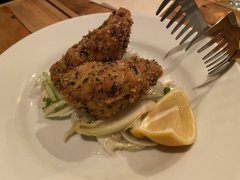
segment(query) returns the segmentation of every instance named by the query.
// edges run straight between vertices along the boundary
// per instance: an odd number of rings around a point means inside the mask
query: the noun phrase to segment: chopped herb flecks
[[[171,89],[169,87],[165,87],[163,91],[164,95],[165,95],[170,92]]]
[[[46,103],[44,108],[45,108],[55,103],[57,101],[54,101],[50,98],[48,97],[44,97],[43,99],[43,103],[44,101]]]

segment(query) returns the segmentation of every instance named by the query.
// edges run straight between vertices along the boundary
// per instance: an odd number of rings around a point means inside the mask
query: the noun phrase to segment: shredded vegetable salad
[[[140,100],[123,112],[119,113],[115,116],[111,118],[106,122],[102,120],[96,120],[88,115],[87,113],[81,112],[75,109],[69,105],[57,91],[52,83],[49,75],[47,72],[43,72],[40,79],[41,83],[41,96],[43,104],[42,110],[46,118],[53,120],[56,120],[69,117],[71,120],[72,126],[64,135],[64,140],[67,141],[72,135],[78,134],[88,136],[94,136],[103,148],[108,154],[113,155],[115,150],[121,150],[136,151],[141,150],[147,147],[157,146],[157,143],[145,138],[140,139],[133,136],[129,131],[135,124],[139,123],[144,116],[156,103],[156,101],[170,91],[172,89],[170,87],[166,87],[160,82],[155,86],[149,90],[148,94],[140,98]]]
[[[64,100],[62,95],[58,93],[52,82],[48,73],[47,72],[43,72],[40,78],[42,106],[42,110],[46,118],[53,120],[71,119],[72,126],[64,135],[64,139],[66,143],[69,138],[76,134],[87,136],[94,136],[103,148],[108,154],[113,155],[115,150],[121,150],[136,151],[141,150],[147,147],[152,147],[158,144],[146,138],[137,138],[132,135],[129,130],[139,124],[144,117],[152,108],[158,100],[170,91],[172,87],[169,87],[169,83],[165,85],[158,81],[157,85],[153,86],[150,90],[135,103],[125,110],[119,113],[115,116],[111,118],[106,121],[102,120],[96,120],[84,112],[80,112],[72,107]],[[123,59],[127,59],[135,55],[139,55],[133,51],[128,51],[123,57]]]

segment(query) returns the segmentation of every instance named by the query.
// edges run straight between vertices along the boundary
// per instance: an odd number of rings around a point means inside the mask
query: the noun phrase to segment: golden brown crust
[[[134,57],[128,60],[120,60],[113,62],[89,62],[77,67],[62,75],[62,76],[58,81],[54,81],[54,84],[64,96],[67,101],[76,108],[87,112],[97,119],[110,117],[128,105],[135,102],[137,99],[148,91],[151,85],[155,85],[162,72],[161,67],[154,61],[146,60],[142,58]]]
[[[108,19],[97,29],[90,32],[78,43],[69,48],[66,54],[50,68],[51,80],[67,102],[76,108],[85,111],[97,119],[101,118],[101,119],[110,117],[128,105],[135,102],[137,99],[148,91],[150,87],[156,84],[158,79],[162,73],[162,69],[155,61],[146,60],[142,58],[133,57],[128,60],[120,60],[125,52],[128,45],[132,22],[131,15],[127,9],[121,8],[117,11],[112,13]]]
[[[131,27],[133,23],[130,11],[121,7],[118,11],[112,13],[107,20],[105,20],[103,24],[98,28],[91,31],[85,36],[83,36],[82,40],[78,43],[69,48],[65,55],[57,62],[51,66],[50,71],[52,76],[57,75],[68,70],[80,65],[85,62],[96,61],[106,62],[107,61],[114,61],[122,58],[122,57],[125,52],[129,42],[130,33],[131,31]]]

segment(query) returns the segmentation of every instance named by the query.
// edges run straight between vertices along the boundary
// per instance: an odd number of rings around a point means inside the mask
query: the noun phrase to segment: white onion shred
[[[134,121],[138,119],[144,114],[151,110],[152,108],[156,103],[152,101],[148,100],[149,101],[144,100],[146,101],[139,101],[137,102],[126,110],[126,111],[119,113],[113,117],[106,120],[103,122],[107,122],[109,123],[104,123],[92,128],[88,128],[81,126],[81,121],[77,121],[73,122],[73,127],[74,129],[77,133],[89,136],[96,136],[98,137],[103,136],[107,136],[112,134],[118,132],[127,127]]]
[[[119,134],[114,134],[109,136],[103,137],[97,137],[98,142],[99,142],[102,147],[109,155],[113,156],[115,150],[121,150],[136,151],[141,150],[145,148],[145,146],[137,145],[127,141],[121,137],[121,134],[117,133]]]
[[[121,131],[121,134],[127,141],[140,146],[155,146],[158,144],[150,140],[146,139],[140,139],[136,138],[133,136],[129,134],[127,130],[123,131]]]

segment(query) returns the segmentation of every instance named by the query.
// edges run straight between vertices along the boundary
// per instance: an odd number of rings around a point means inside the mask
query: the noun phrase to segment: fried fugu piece
[[[122,60],[106,62],[87,62],[77,67],[62,75],[62,78],[52,82],[64,97],[66,101],[74,107],[80,110],[83,110],[97,119],[104,119],[112,116],[128,105],[135,102],[138,98],[146,93],[150,87],[156,84],[158,79],[162,73],[162,69],[155,60],[146,60],[142,58],[133,57],[128,60]]]
[[[98,28],[91,31],[85,36],[83,36],[82,40],[78,43],[69,48],[65,55],[51,67],[50,71],[53,76],[66,71],[80,65],[85,62],[94,61],[99,61],[103,62],[108,61],[114,61],[122,58],[122,57],[125,52],[129,42],[131,27],[133,23],[130,11],[121,7],[118,11],[114,11],[109,17],[108,19],[104,21],[102,25]]]

